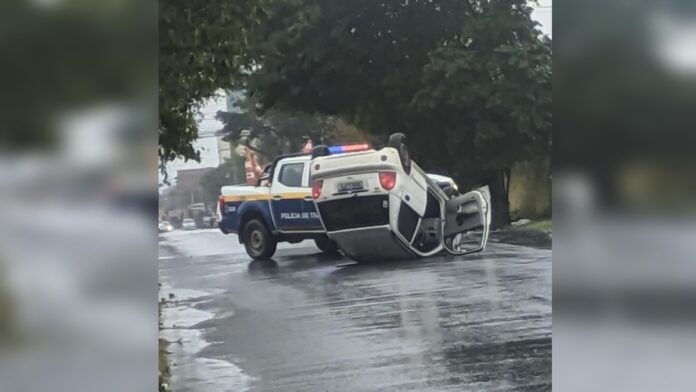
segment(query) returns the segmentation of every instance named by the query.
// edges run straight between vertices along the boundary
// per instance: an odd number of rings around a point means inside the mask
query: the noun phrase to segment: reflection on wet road
[[[181,342],[169,346],[172,368],[171,389],[181,391],[336,391],[551,390],[551,253],[548,243],[535,239],[514,242],[516,234],[494,236],[485,253],[461,257],[444,256],[421,260],[365,265],[352,264],[348,259],[324,257],[310,242],[281,246],[273,261],[250,261],[235,238],[215,231],[172,232],[161,237],[160,258],[161,298],[173,294],[173,303],[164,311],[165,339]]]

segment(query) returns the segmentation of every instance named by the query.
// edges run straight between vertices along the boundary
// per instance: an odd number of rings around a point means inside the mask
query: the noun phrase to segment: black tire
[[[324,145],[316,145],[312,150],[311,155],[311,159],[313,159],[317,157],[328,156],[330,155],[330,151],[328,146]]]
[[[410,155],[408,149],[406,145],[406,136],[402,133],[395,133],[389,136],[388,147],[395,148],[398,152],[402,167],[406,174],[410,174],[411,170],[411,160]]]
[[[261,221],[255,219],[248,222],[245,226],[243,232],[243,241],[247,254],[254,259],[267,259],[273,256],[276,250],[277,242],[271,235],[267,228]]]
[[[332,240],[326,236],[324,236],[314,240],[317,247],[323,252],[330,255],[336,255],[339,253],[339,249],[336,243]]]

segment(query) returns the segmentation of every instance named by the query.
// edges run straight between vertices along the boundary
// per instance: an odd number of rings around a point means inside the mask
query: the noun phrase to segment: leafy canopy
[[[337,118],[321,115],[313,115],[302,112],[289,112],[284,110],[274,109],[267,110],[262,114],[257,113],[258,99],[244,95],[236,104],[236,111],[228,112],[219,111],[215,117],[225,124],[222,130],[223,140],[246,145],[260,154],[263,162],[269,162],[280,154],[297,152],[301,150],[307,137],[311,138],[314,144],[322,143],[327,144],[354,142],[363,142],[371,140],[365,134],[353,126]],[[249,131],[250,135],[244,137],[241,131]]]
[[[217,89],[231,87],[241,82],[246,66],[245,54],[250,29],[264,17],[268,0],[220,0],[214,1],[192,0],[160,0],[159,5],[160,64],[159,69],[159,155],[162,163],[180,157],[199,160],[199,155],[191,143],[199,136],[195,119],[198,108],[205,99],[211,97]]]
[[[328,129],[332,127],[327,118],[303,113],[293,113],[277,110],[268,110],[262,115],[257,114],[256,108],[257,104],[255,99],[244,96],[244,98],[236,103],[238,111],[228,112],[219,111],[215,117],[225,125],[222,131],[224,140],[238,144],[245,144],[263,156],[264,162],[271,162],[275,156],[285,153],[300,151],[305,136],[318,140]],[[242,131],[250,131],[250,136],[242,136]]]
[[[340,116],[384,140],[390,132],[401,131],[407,134],[414,154],[428,169],[446,171],[461,180],[465,177],[480,182],[510,167],[513,162],[538,154],[545,154],[550,146],[551,60],[550,40],[542,36],[525,0],[506,1],[418,0],[352,0],[287,0],[277,2],[268,20],[256,28],[251,53],[259,67],[250,78],[249,89],[259,100],[262,109],[285,108]]]

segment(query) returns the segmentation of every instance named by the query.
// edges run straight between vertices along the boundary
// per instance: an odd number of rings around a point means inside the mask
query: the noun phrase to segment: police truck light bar
[[[330,146],[329,149],[330,153],[334,154],[339,153],[355,152],[367,150],[371,147],[367,144],[353,144],[351,145],[344,145]]]

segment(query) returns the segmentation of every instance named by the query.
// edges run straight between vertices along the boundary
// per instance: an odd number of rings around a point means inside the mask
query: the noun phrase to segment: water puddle
[[[170,372],[169,388],[173,391],[209,391],[213,392],[234,391],[248,391],[254,378],[244,374],[243,370],[230,362],[218,359],[199,357],[198,353],[210,344],[203,336],[203,332],[194,327],[200,323],[215,317],[214,313],[194,308],[195,306],[213,293],[198,290],[182,289],[174,289],[163,282],[160,291],[160,298],[168,298],[168,303],[162,310],[162,328],[159,335],[170,343],[167,348]]]

